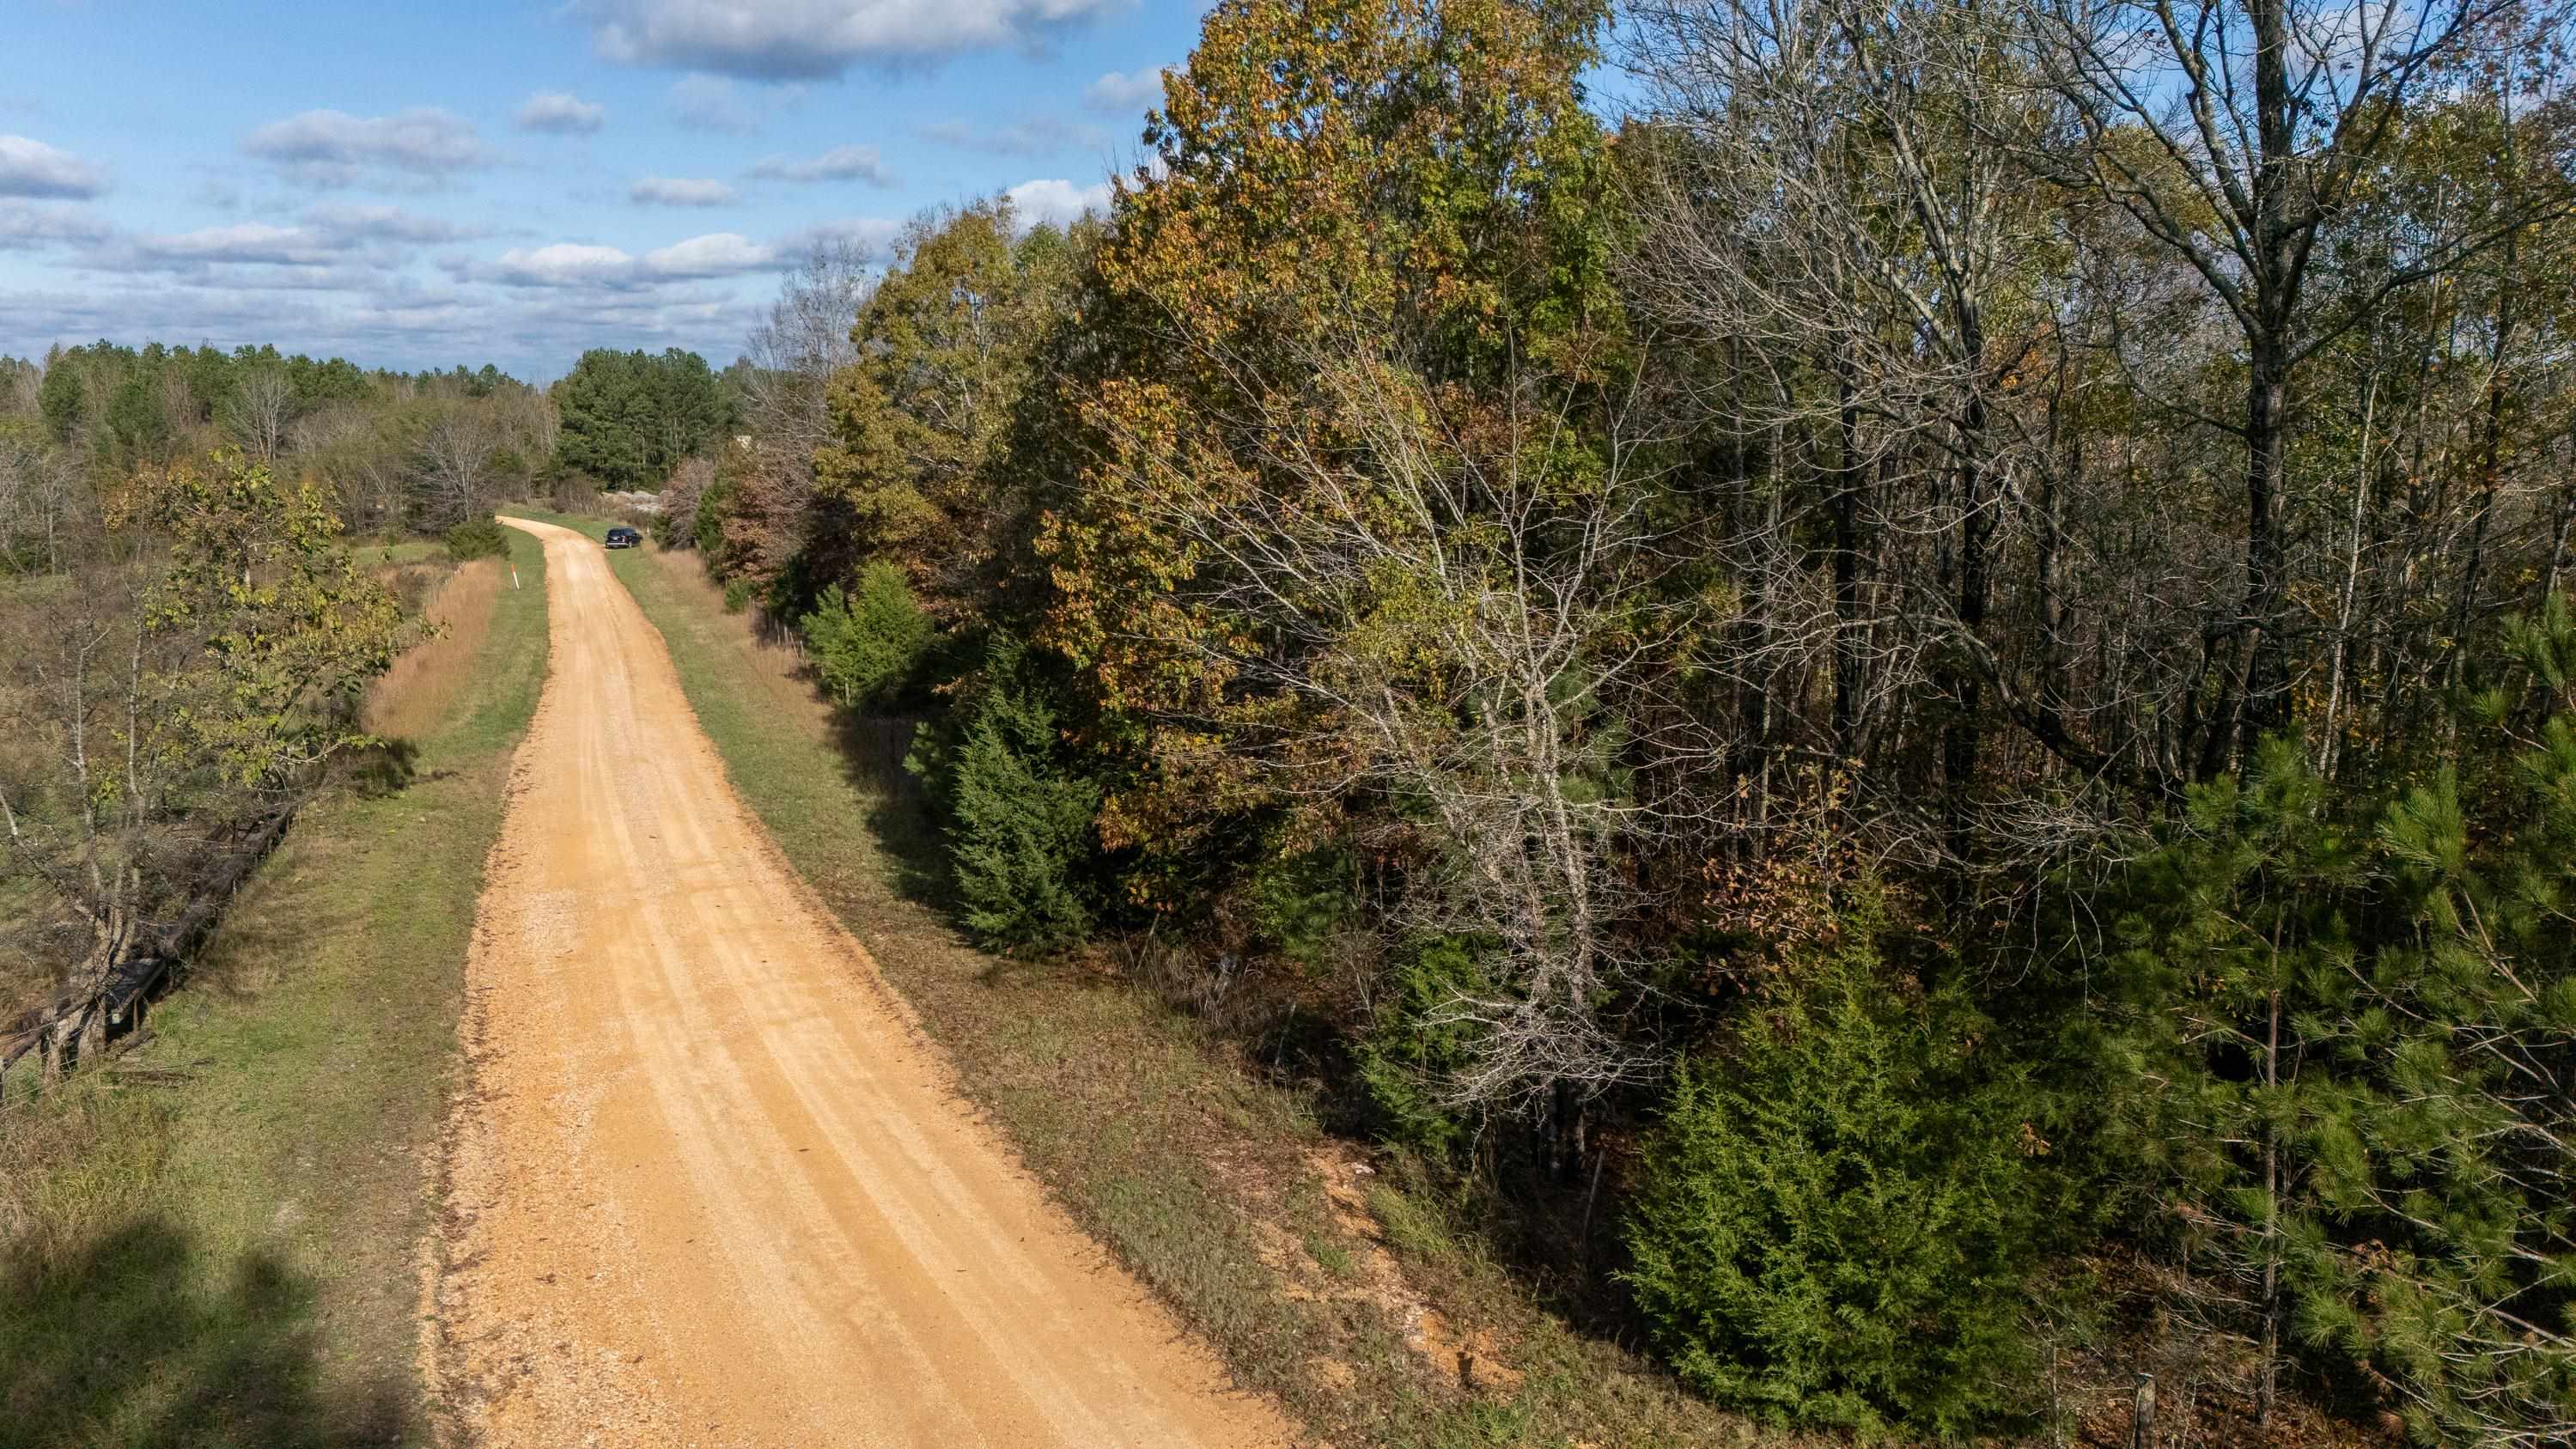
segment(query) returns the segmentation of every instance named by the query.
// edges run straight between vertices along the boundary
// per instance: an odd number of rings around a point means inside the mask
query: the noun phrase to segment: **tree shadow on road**
[[[317,1356],[312,1283],[264,1249],[245,1253],[222,1283],[210,1282],[208,1249],[191,1235],[154,1214],[105,1230],[87,1245],[50,1262],[15,1264],[0,1287],[0,1441],[31,1446],[92,1445],[136,1449],[250,1449],[342,1449],[404,1442],[417,1427],[405,1396],[389,1385],[353,1401],[324,1392]]]

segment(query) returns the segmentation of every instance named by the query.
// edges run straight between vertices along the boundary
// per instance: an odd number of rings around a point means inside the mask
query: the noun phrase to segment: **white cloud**
[[[755,79],[818,79],[838,76],[856,64],[894,65],[989,49],[1030,50],[1054,34],[1126,7],[1131,0],[575,0],[574,10],[590,22],[598,49],[612,59],[631,64],[677,67]]]
[[[306,265],[321,263],[344,245],[300,227],[281,227],[265,223],[253,222],[206,228],[184,233],[135,237],[134,252],[148,264],[245,263],[249,264]]]
[[[480,233],[443,221],[385,205],[313,206],[293,226],[267,221],[244,221],[179,232],[115,235],[103,226],[90,228],[89,238],[106,244],[84,259],[81,265],[128,274],[168,274],[197,287],[244,289],[364,290],[400,282],[405,249],[413,245],[465,239]]]
[[[1038,118],[998,127],[982,126],[962,121],[935,122],[918,128],[921,137],[939,144],[1001,156],[1037,158],[1071,148],[1096,149],[1106,140],[1098,127],[1082,123],[1068,123],[1052,118]]]
[[[764,159],[752,168],[751,175],[758,178],[802,182],[857,180],[880,186],[891,185],[892,179],[883,166],[880,154],[875,147],[845,144],[808,159],[795,160],[779,157]]]
[[[902,223],[886,218],[847,218],[808,225],[779,239],[773,249],[781,258],[801,257],[817,250],[846,248],[870,259],[886,259],[903,228]]]
[[[1161,106],[1165,95],[1163,85],[1164,69],[1128,73],[1115,71],[1105,73],[1090,84],[1085,93],[1085,104],[1094,110],[1106,114],[1133,114],[1144,109]]]
[[[669,96],[675,115],[692,125],[737,134],[751,134],[760,128],[761,118],[741,97],[731,81],[719,76],[690,75],[673,84]]]
[[[698,236],[648,253],[643,260],[646,269],[654,276],[666,278],[704,278],[735,275],[767,269],[778,263],[775,249],[730,232]]]
[[[457,172],[487,166],[492,159],[471,124],[439,108],[418,108],[387,116],[359,117],[335,110],[312,110],[256,128],[242,144],[245,151],[281,166],[291,178],[315,186],[344,186],[377,181],[437,181]]]
[[[549,288],[586,288],[612,291],[637,290],[665,283],[707,280],[773,269],[779,264],[779,248],[733,233],[717,233],[688,238],[637,257],[617,247],[567,242],[505,251],[489,268],[465,267],[466,274],[516,287]]]
[[[694,178],[669,178],[646,176],[629,187],[630,200],[640,204],[704,207],[730,205],[738,199],[733,186],[719,180]]]
[[[514,116],[515,123],[521,130],[573,134],[588,134],[600,131],[605,119],[605,106],[584,100],[568,92],[537,92],[519,107]]]
[[[1043,223],[1064,226],[1078,220],[1087,212],[1106,213],[1110,207],[1111,187],[1106,181],[1082,188],[1064,179],[1033,179],[1009,188],[1006,193],[1013,204],[1018,220],[1024,225]]]
[[[25,250],[62,245],[94,244],[106,240],[112,232],[108,224],[82,208],[56,205],[39,205],[12,199],[0,201],[0,250]]]
[[[25,136],[0,134],[0,197],[59,199],[89,199],[107,190],[105,175],[97,166],[63,150]]]
[[[222,286],[252,292],[296,292],[357,293],[381,283],[383,272],[373,266],[283,261],[236,267],[219,274],[202,264],[164,267],[189,285],[211,285],[220,274]]]
[[[615,247],[569,243],[557,243],[531,249],[511,248],[499,256],[492,273],[493,279],[512,286],[557,287],[632,284],[635,258]]]
[[[389,205],[369,204],[361,205],[322,205],[306,209],[301,218],[304,223],[330,235],[374,241],[432,244],[466,240],[484,234],[477,230]]]

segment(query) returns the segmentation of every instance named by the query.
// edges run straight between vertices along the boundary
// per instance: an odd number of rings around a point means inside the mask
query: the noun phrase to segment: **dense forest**
[[[560,438],[556,409],[546,394],[491,367],[410,374],[363,369],[345,360],[280,355],[274,347],[123,346],[103,341],[56,351],[41,362],[0,358],[0,542],[13,573],[68,571],[95,553],[107,530],[98,508],[122,480],[229,449],[277,473],[312,481],[348,530],[374,535],[442,531],[548,479]]]
[[[2269,1436],[2286,1399],[2423,1443],[2554,1443],[2576,1434],[2576,622],[2565,600],[2576,499],[2566,12],[2544,5],[1647,3],[1611,16],[1584,0],[1225,0],[1166,93],[1108,215],[1059,231],[982,201],[919,222],[881,274],[827,256],[793,278],[736,376],[746,442],[673,472],[660,531],[805,640],[820,678],[847,708],[921,720],[911,762],[942,817],[958,918],[993,948],[1040,954],[1146,942],[1240,1004],[1284,1076],[1325,1080],[1340,1121],[1435,1176],[1525,1262],[1620,1264],[1604,1283],[1685,1380],[1718,1400],[1803,1426],[1950,1435],[2036,1427],[2060,1364],[2164,1373]]]

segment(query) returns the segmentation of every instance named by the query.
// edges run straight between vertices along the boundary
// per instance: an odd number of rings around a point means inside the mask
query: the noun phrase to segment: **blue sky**
[[[695,348],[721,367],[775,291],[779,267],[826,234],[880,247],[906,216],[977,194],[1011,191],[1029,213],[1062,217],[1103,199],[1107,174],[1133,162],[1158,69],[1186,56],[1203,9],[1197,0],[475,0],[389,6],[94,0],[11,0],[0,67],[0,352],[34,356],[55,342],[261,343],[403,369],[491,361],[534,380],[558,376],[586,346]]]

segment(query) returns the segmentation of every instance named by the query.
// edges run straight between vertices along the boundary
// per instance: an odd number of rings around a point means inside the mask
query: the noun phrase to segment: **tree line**
[[[59,572],[73,568],[112,523],[105,510],[125,479],[226,448],[288,477],[309,477],[326,490],[336,515],[353,531],[382,536],[445,530],[549,479],[560,434],[557,409],[547,394],[490,366],[410,373],[365,369],[345,360],[281,355],[275,347],[132,346],[105,342],[55,350],[41,362],[0,360],[0,547],[12,572]]]
[[[2433,1442],[2555,1443],[2575,1431],[2576,1132],[2576,730],[2571,730],[2571,147],[2562,8],[2517,0],[2346,7],[2275,0],[1974,0],[1968,4],[1649,0],[1611,17],[1586,0],[1224,0],[1167,89],[1107,216],[1058,230],[981,201],[922,219],[880,276],[828,255],[791,280],[744,367],[748,443],[675,476],[661,531],[803,635],[838,699],[923,719],[913,759],[943,820],[959,917],[996,948],[1063,951],[1101,934],[1184,942],[1200,970],[1250,975],[1357,1123],[1482,1205],[1606,1198],[1617,1292],[1686,1379],[1721,1400],[1800,1424],[1967,1435],[2041,1424],[2066,1363],[2111,1380],[2147,1368],[2267,1433],[2288,1398]],[[1599,66],[1627,98],[1614,117],[1584,87]],[[1592,1265],[1571,1223],[1540,1254]]]
[[[402,373],[260,347],[132,346],[103,342],[51,351],[41,362],[0,357],[0,566],[13,573],[59,572],[76,566],[87,540],[107,529],[104,502],[134,474],[229,448],[283,475],[310,478],[325,490],[345,527],[368,535],[439,533],[487,514],[502,500],[539,495],[577,506],[601,489],[656,485],[681,459],[706,456],[740,413],[739,382],[718,376],[696,353],[590,350],[562,380],[539,388],[492,366]]]

